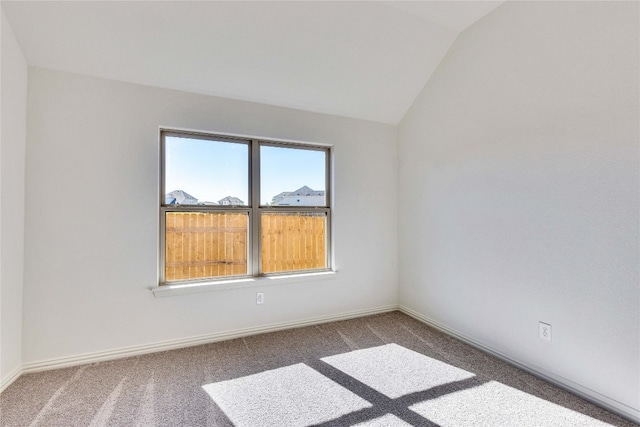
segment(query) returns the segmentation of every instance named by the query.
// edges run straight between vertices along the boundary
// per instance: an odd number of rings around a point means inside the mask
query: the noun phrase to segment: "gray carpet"
[[[194,347],[64,369],[24,375],[0,395],[0,426],[10,426],[297,426],[506,426],[510,427],[571,426],[632,426],[636,425],[433,329],[399,312],[260,335]]]

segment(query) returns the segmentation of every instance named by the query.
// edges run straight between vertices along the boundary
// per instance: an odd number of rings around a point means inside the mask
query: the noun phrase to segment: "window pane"
[[[326,230],[327,218],[325,213],[292,212],[264,212],[261,216],[262,268],[263,273],[283,272],[299,270],[307,270],[323,268],[327,268],[326,255]]]
[[[240,275],[247,275],[248,213],[238,213],[214,212],[167,212],[165,216],[165,282],[180,280],[196,279]]]
[[[249,148],[247,144],[216,141],[202,139],[167,136],[165,142],[165,197],[164,204],[245,205],[249,204],[248,187],[248,152]]]
[[[260,203],[263,207],[267,205],[280,206],[327,206],[325,190],[326,180],[326,151],[290,148],[262,145],[260,149],[260,173],[261,185]]]

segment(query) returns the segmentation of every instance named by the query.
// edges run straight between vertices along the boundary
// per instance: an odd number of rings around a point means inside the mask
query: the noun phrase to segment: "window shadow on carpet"
[[[235,379],[205,385],[202,387],[235,426],[315,426],[319,427],[342,426],[426,426],[431,427],[488,425],[493,426],[517,425],[522,427],[557,426],[611,426],[604,422],[501,383],[459,368],[395,344],[385,345],[352,351],[318,359],[310,359],[303,362]]]

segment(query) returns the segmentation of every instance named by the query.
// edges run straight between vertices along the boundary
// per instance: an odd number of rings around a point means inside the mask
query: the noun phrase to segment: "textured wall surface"
[[[285,322],[289,322],[395,304],[397,296],[397,211],[395,203],[389,203],[397,188],[396,149],[396,127],[385,125],[129,84],[32,68],[30,72],[27,168],[25,309],[24,318],[24,363]],[[334,191],[335,266],[338,271],[335,280],[286,284],[157,298],[148,290],[157,284],[159,126],[164,126],[334,144]],[[265,292],[265,304],[256,306],[254,292]]]
[[[415,311],[508,356],[547,371],[611,399],[632,413],[640,409],[639,178],[638,2],[507,2],[463,33],[402,122],[399,131],[399,196],[410,208],[399,210],[399,241],[400,303]],[[552,324],[552,342],[538,339],[538,321]]]
[[[24,246],[25,156],[27,109],[26,105],[28,78],[27,63],[17,43],[10,26],[2,12],[1,21],[1,70],[0,95],[1,99],[0,172],[0,342],[0,384],[4,384],[14,372],[20,369],[22,362],[22,310]]]

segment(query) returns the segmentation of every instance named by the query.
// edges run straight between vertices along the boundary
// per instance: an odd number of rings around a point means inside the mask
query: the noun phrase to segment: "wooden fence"
[[[247,274],[248,215],[244,213],[204,212],[171,212],[166,214],[165,258],[165,281],[171,281]],[[324,214],[306,213],[264,213],[261,218],[262,232],[262,272],[267,273],[322,268],[326,266],[326,218]]]

